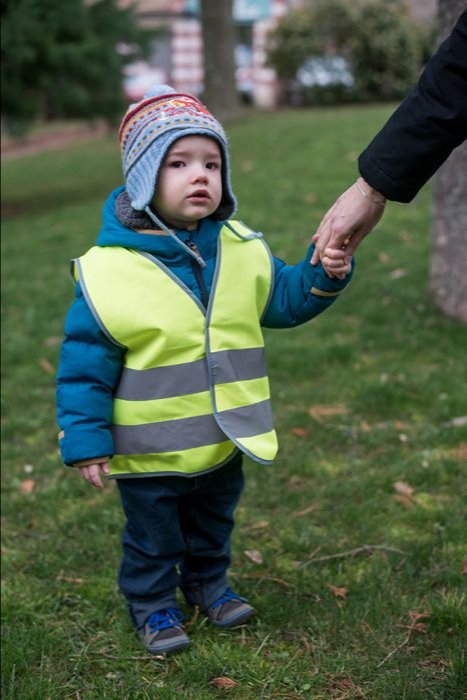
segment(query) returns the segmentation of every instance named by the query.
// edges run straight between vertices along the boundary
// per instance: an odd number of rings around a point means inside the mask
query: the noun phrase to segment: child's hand
[[[97,488],[102,489],[104,485],[101,478],[101,474],[109,474],[109,466],[108,462],[89,464],[85,466],[79,467],[80,472],[82,477],[89,483]]]
[[[341,248],[335,248],[330,246],[326,247],[321,257],[321,261],[326,272],[331,278],[336,277],[343,280],[347,274],[351,271],[351,266],[352,256],[346,253],[345,246]],[[316,245],[320,237],[318,233],[312,237],[312,242]],[[315,264],[319,261],[313,256],[310,264]],[[347,239],[345,244],[348,244],[349,239]]]
[[[352,256],[346,253],[345,249],[339,249],[327,247],[324,251],[321,261],[327,273],[330,277],[336,277],[343,280],[347,274],[351,271],[351,266]]]
[[[336,248],[329,246],[325,248],[321,256],[321,262],[326,272],[329,277],[336,277],[342,280],[349,273],[352,268],[352,256],[345,252],[346,244],[341,248]],[[316,250],[311,260],[309,265],[315,265],[319,262],[319,258],[316,257]],[[319,233],[315,233],[311,240],[316,246],[319,239]],[[348,238],[345,243],[348,244],[349,240]]]

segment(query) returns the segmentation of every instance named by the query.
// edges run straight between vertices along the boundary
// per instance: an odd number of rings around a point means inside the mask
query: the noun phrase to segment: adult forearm
[[[431,177],[455,148],[467,138],[467,11],[459,20],[450,36],[440,47],[430,60],[417,85],[409,94],[385,125],[359,157],[359,172],[366,182],[388,199],[403,202],[410,202],[422,187]]]

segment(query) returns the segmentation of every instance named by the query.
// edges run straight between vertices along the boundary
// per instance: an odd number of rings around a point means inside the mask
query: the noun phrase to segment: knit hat
[[[236,201],[231,188],[229,159],[226,135],[221,125],[198,99],[188,94],[176,93],[172,87],[165,85],[155,85],[146,93],[141,101],[130,106],[121,123],[119,134],[126,190],[129,196],[133,209],[142,211],[150,204],[153,198],[161,165],[169,149],[176,140],[191,135],[203,135],[215,139],[221,148],[222,158],[222,198],[219,206],[211,216],[218,220],[225,220],[235,212]]]

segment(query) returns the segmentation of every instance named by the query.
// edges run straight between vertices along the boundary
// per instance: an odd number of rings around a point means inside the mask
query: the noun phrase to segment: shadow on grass
[[[111,186],[103,186],[99,189],[83,188],[78,190],[74,187],[70,186],[62,189],[49,190],[51,189],[38,190],[36,196],[27,198],[15,197],[2,200],[1,207],[1,218],[6,222],[20,217],[39,216],[51,210],[72,205],[78,205],[98,200],[103,201],[109,193]]]

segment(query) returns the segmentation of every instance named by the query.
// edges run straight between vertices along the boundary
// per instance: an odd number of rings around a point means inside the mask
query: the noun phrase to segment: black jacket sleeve
[[[371,186],[390,200],[409,202],[449,156],[451,152],[467,138],[467,10],[461,15],[450,35],[441,45],[429,61],[417,84],[360,156],[358,162],[360,174]]]

